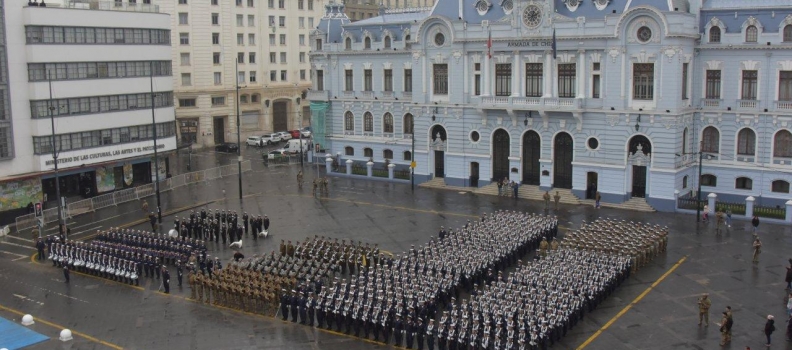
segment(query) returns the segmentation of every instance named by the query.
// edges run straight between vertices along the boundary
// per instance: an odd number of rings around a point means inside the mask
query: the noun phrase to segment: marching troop
[[[197,213],[193,209],[188,216],[181,219],[177,216],[174,220],[174,228],[182,238],[191,238],[199,240],[212,241],[218,244],[222,238],[223,245],[228,241],[236,241],[241,239],[243,235],[247,235],[250,231],[255,241],[261,234],[269,230],[270,220],[266,215],[259,215],[257,216],[249,215],[246,211],[240,218],[236,211],[224,210],[203,209]]]

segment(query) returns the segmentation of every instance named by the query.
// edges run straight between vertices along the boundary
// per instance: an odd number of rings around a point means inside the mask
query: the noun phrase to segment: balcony
[[[365,99],[373,99],[374,97],[373,91],[363,91],[361,92],[360,93],[360,98]]]
[[[754,109],[758,107],[760,102],[759,100],[751,99],[741,99],[743,100],[738,100],[736,101],[738,108],[743,109]]]
[[[701,99],[701,107],[707,109],[716,109],[721,108],[722,103],[722,99],[703,98],[705,99]]]
[[[307,99],[310,101],[329,101],[328,94],[329,96],[328,91],[324,90],[309,90],[307,95]]]
[[[785,110],[792,111],[792,100],[789,100],[785,101],[774,101],[776,110]]]
[[[403,99],[408,100],[408,101],[412,100],[412,92],[408,92],[404,91],[406,92],[402,92],[402,95]]]
[[[393,99],[394,97],[394,92],[392,91],[383,91],[382,94],[383,99]]]
[[[51,0],[47,2],[47,7],[59,7],[73,9],[98,10],[115,11],[141,12],[154,13],[159,13],[159,6],[151,4],[134,3],[111,1],[89,0],[65,0],[61,1]]]
[[[345,98],[354,98],[355,96],[355,92],[353,91],[343,91],[342,93],[342,97]]]
[[[533,108],[545,110],[574,110],[582,108],[582,99],[573,98],[539,97],[517,97],[497,96],[481,97],[480,108]]]

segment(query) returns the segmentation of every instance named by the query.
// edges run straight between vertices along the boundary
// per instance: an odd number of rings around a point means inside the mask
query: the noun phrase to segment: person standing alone
[[[751,260],[755,263],[758,263],[759,254],[761,253],[761,248],[762,244],[758,237],[757,235],[753,243],[753,260]]]
[[[698,301],[699,313],[699,321],[698,325],[700,325],[704,322],[705,328],[709,323],[709,310],[711,306],[711,301],[708,297],[708,294],[704,293]]]
[[[774,331],[775,331],[774,320],[774,316],[772,315],[768,315],[767,318],[767,322],[766,322],[764,331],[766,336],[767,341],[766,346],[769,347],[771,346],[771,336]]]

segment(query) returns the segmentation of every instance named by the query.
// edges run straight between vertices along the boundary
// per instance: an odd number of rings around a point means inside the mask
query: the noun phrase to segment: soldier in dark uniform
[[[282,289],[281,292],[280,305],[280,309],[283,321],[287,321],[288,317],[288,310],[290,302],[290,299],[285,289]]]
[[[427,333],[427,328],[423,323],[423,319],[419,317],[417,320],[417,323],[414,328],[416,336],[417,346],[418,350],[423,350],[424,346],[424,338],[428,336]]]
[[[314,294],[311,294],[308,299],[307,302],[307,310],[308,324],[309,326],[313,326],[315,314],[315,311],[317,303],[316,298]]]
[[[404,333],[404,323],[402,319],[402,315],[400,313],[396,315],[396,318],[393,323],[394,323],[394,328],[393,326],[394,334],[394,345],[398,347],[400,347],[402,343],[402,337]]]
[[[243,215],[244,234],[247,236],[248,234],[249,221],[249,217],[247,213],[245,212]]]
[[[176,263],[176,267],[178,286],[182,288],[183,272],[182,267],[180,262],[177,259]]]
[[[268,231],[268,229],[270,225],[270,220],[267,215],[265,215],[262,221],[263,229],[264,231]]]
[[[416,333],[416,325],[411,318],[408,317],[408,319],[405,331],[406,333],[406,346],[408,349],[412,349],[413,347],[415,337]]]
[[[290,291],[292,294],[290,302],[291,302],[290,306],[291,310],[291,322],[295,323],[297,322],[299,305],[300,301],[299,297],[297,295],[295,290]]]
[[[170,289],[169,280],[170,278],[169,271],[165,265],[162,265],[161,270],[162,268],[163,285],[164,289],[164,293],[169,294]]]

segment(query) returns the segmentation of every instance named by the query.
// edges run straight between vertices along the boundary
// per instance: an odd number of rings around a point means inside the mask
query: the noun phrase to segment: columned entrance
[[[275,101],[273,104],[273,132],[288,131],[288,101]]]
[[[430,144],[430,150],[433,150],[434,160],[434,177],[444,177],[445,162],[444,161],[445,155],[447,134],[445,128],[440,125],[435,125],[430,132],[431,141]]]
[[[522,150],[523,176],[522,183],[530,185],[540,185],[540,165],[539,160],[541,156],[541,141],[538,133],[532,130],[527,132],[523,135]]]
[[[553,187],[571,189],[572,187],[572,171],[573,152],[574,146],[572,136],[565,132],[557,134],[554,141],[554,156],[553,160],[554,170],[554,174]]]
[[[637,197],[642,198],[646,196],[647,192],[647,168],[650,164],[651,160],[651,142],[645,136],[637,135],[631,138],[628,145],[628,155],[627,162],[630,167],[631,171],[632,184],[631,189],[632,197]]]
[[[509,159],[508,159],[510,152],[510,138],[508,132],[503,129],[499,129],[494,132],[492,140],[492,181],[496,181],[501,179],[508,178],[509,174]]]

